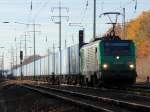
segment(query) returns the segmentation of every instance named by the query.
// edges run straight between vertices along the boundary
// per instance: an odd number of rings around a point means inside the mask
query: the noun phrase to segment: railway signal
[[[79,30],[79,48],[81,48],[84,42],[84,30]]]
[[[20,60],[23,60],[23,51],[20,51]]]
[[[23,77],[22,69],[22,65],[23,57],[23,51],[20,51],[20,60],[21,70],[21,74],[20,72],[21,76],[21,81]]]

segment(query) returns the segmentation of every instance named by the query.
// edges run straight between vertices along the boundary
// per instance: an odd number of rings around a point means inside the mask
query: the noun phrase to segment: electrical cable
[[[87,11],[89,5],[89,1],[87,0],[86,3],[85,10],[84,8],[82,19],[81,17],[81,22],[82,24],[85,17],[85,15]]]
[[[50,1],[51,0],[47,0],[41,7],[42,8],[38,8],[40,9],[36,12],[38,13],[35,13],[34,18],[35,20],[37,18],[44,8],[46,8],[46,7]]]

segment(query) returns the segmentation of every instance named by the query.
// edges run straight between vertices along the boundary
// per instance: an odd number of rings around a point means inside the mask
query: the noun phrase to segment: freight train
[[[18,79],[21,75],[22,73],[23,77],[21,78],[31,80],[31,79],[36,80],[45,81],[52,84],[62,84],[60,83],[75,84],[87,85],[98,86],[127,86],[131,85],[135,83],[137,74],[136,73],[136,61],[135,46],[133,41],[131,40],[122,40],[115,37],[108,38],[104,37],[94,41],[87,44],[83,44],[83,32],[79,32],[79,44],[74,45],[66,48],[67,49],[62,50],[62,62],[61,66],[60,65],[60,53],[58,52],[51,52],[46,56],[42,58],[35,61],[35,75],[34,72],[34,62],[32,62],[26,65],[22,65],[22,69],[21,66],[13,69],[13,73]],[[61,67],[61,72],[60,71],[60,67]]]

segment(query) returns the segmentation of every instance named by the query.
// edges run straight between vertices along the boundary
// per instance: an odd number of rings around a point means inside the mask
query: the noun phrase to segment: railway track
[[[98,88],[87,87],[75,86],[66,86],[68,85],[59,86],[45,85],[48,87],[59,89],[72,91],[76,92],[80,92],[86,94],[94,95],[96,96],[105,97],[112,98],[117,100],[120,99],[118,100],[123,100],[133,102],[139,103],[145,105],[150,105],[150,96],[145,96],[145,93],[143,96],[143,93],[136,92],[123,90],[114,89]]]
[[[65,86],[65,88],[69,88],[69,87],[73,88],[71,87],[80,88],[90,89],[95,91],[95,90],[99,91],[103,90],[104,91],[113,92],[117,92],[127,94],[132,94],[136,96],[136,95],[139,96],[139,95],[144,97],[145,96],[150,97],[150,88],[148,89],[149,88],[144,89],[144,88],[139,88],[136,86],[131,87],[124,89],[118,89],[112,88],[114,89],[110,88],[112,89],[104,88],[91,87],[76,85],[71,85],[64,84],[60,85],[55,85],[55,87],[61,87]],[[47,86],[51,86],[48,82],[38,81],[30,81],[28,80],[27,82],[34,84],[44,85]],[[145,85],[141,84],[137,84],[143,87],[144,86],[145,87]],[[136,83],[135,85],[137,85]]]
[[[150,84],[134,84],[134,86],[133,84],[131,88],[137,90],[148,92],[150,92]]]
[[[133,88],[129,88],[125,91],[128,93],[131,93],[139,95],[148,96],[150,97],[150,89],[141,89]]]
[[[150,84],[149,86],[143,84],[137,84],[133,85],[133,87],[131,87],[124,89],[114,89],[116,88],[112,89],[113,88],[109,89],[105,88],[89,87],[85,86],[68,85],[64,84],[63,86],[70,87],[83,88],[87,89],[98,90],[98,91],[102,90],[105,91],[103,90],[107,91],[105,90],[109,91],[116,92],[116,91],[120,93],[132,94],[144,96],[149,96],[150,98],[150,87],[149,89]],[[38,84],[47,85],[49,86],[49,83],[44,82],[40,81],[36,82],[38,81],[31,81],[29,82],[37,84],[38,82]],[[58,85],[59,87],[61,86],[59,85]],[[139,85],[140,85],[140,89],[139,86]]]
[[[43,94],[52,96],[71,103],[81,107],[84,108],[88,109],[86,110],[97,111],[114,112],[138,112],[149,112],[150,108],[150,106],[145,104],[149,104],[147,102],[145,103],[141,103],[141,104],[136,102],[132,102],[122,99],[123,100],[111,98],[104,95],[102,98],[102,96],[98,96],[88,92],[88,91],[83,90],[88,93],[85,93],[78,88],[78,89],[75,90],[72,86],[72,90],[59,88],[49,87],[36,85],[26,84],[21,86],[28,88],[32,90],[37,91]],[[94,91],[93,93],[95,93]],[[118,95],[120,95],[119,93]]]

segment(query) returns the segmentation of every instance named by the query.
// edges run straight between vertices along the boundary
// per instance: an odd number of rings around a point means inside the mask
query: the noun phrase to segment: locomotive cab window
[[[105,43],[104,44],[104,54],[107,55],[118,55],[127,56],[131,55],[131,44],[129,42],[123,43],[115,42],[109,43],[111,42],[107,42]]]

